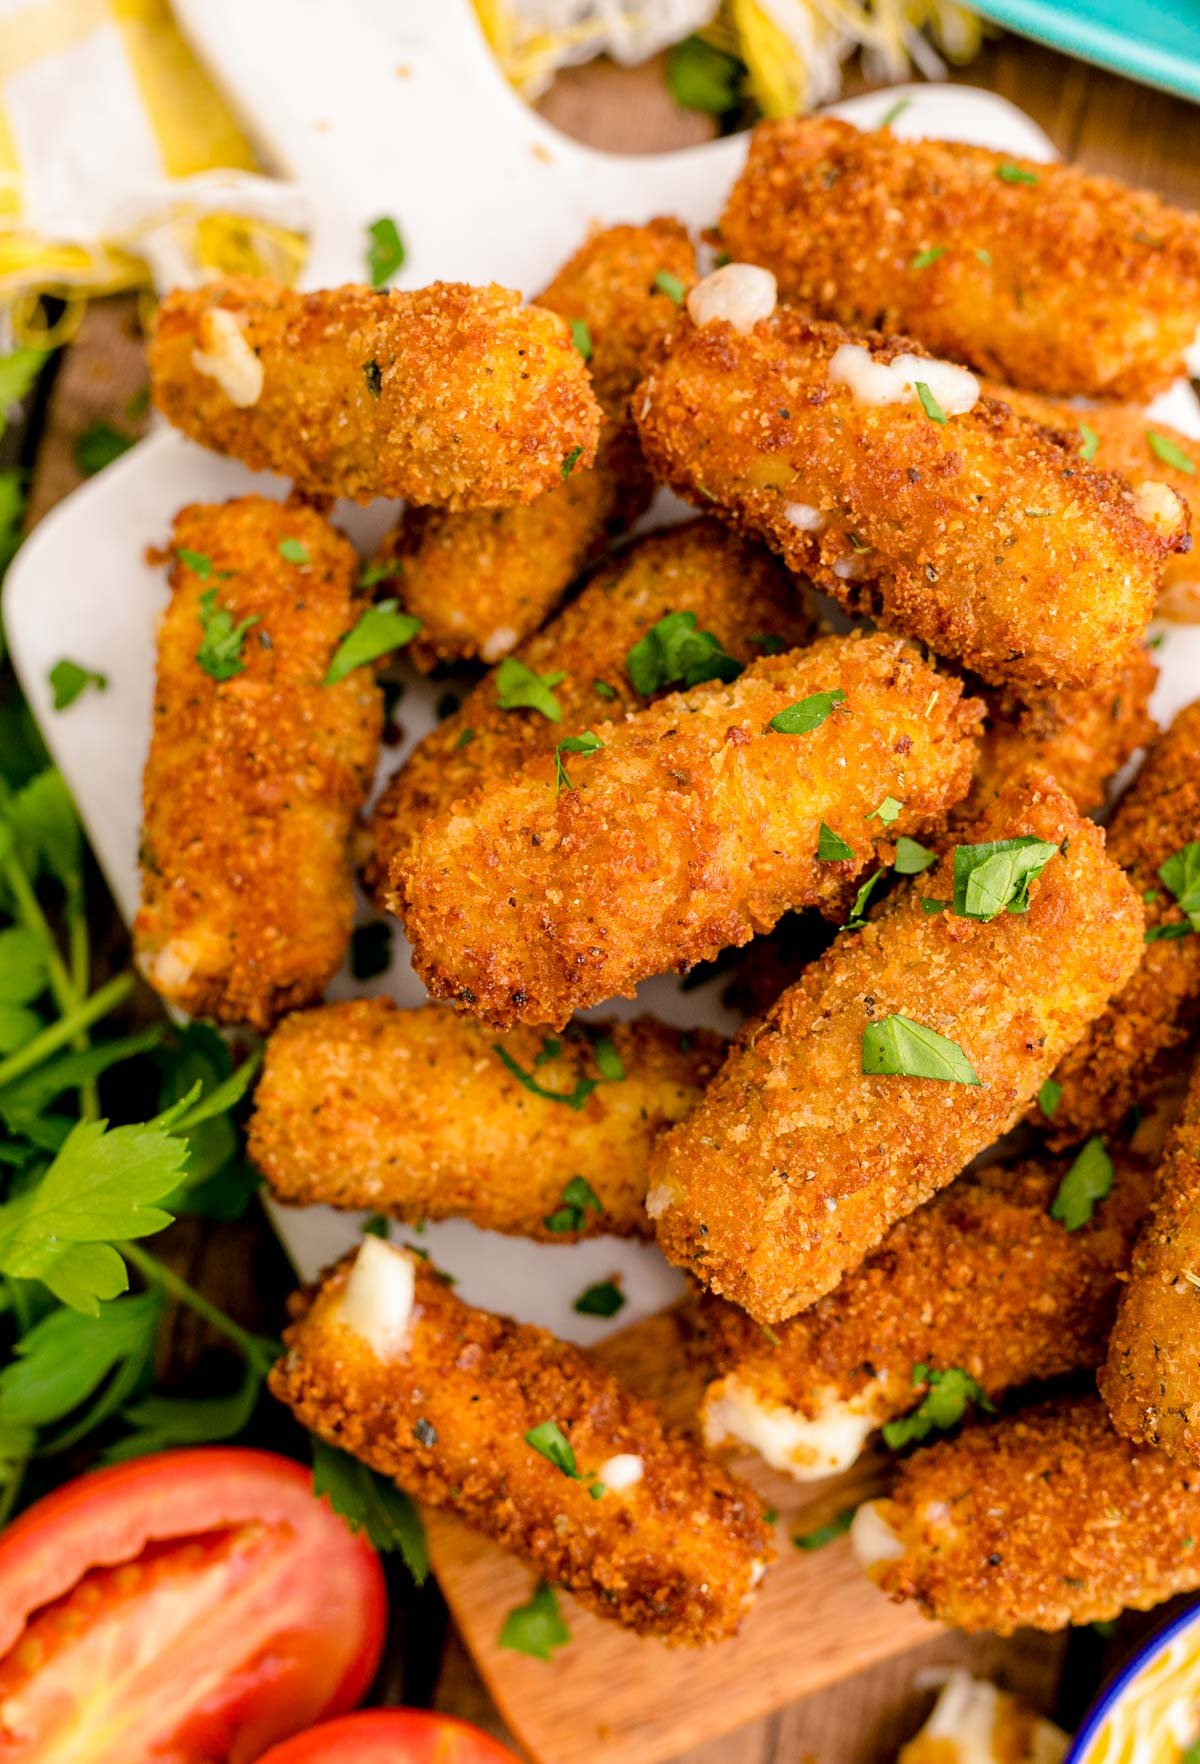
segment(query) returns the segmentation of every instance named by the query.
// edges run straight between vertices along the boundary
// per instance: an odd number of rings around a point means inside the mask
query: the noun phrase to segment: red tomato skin
[[[258,1764],[521,1764],[516,1755],[482,1730],[462,1720],[433,1711],[402,1708],[383,1708],[363,1711],[322,1723],[273,1747]]]

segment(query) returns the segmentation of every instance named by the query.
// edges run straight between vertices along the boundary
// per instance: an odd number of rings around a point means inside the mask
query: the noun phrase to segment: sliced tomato
[[[323,1717],[355,1707],[374,1677],[386,1627],[386,1599],[382,1572],[374,1550],[313,1494],[307,1470],[288,1459],[246,1448],[213,1448],[166,1452],[85,1475],[37,1503],[0,1535],[0,1760],[7,1764],[209,1764],[250,1764],[270,1746]]]
[[[364,1711],[322,1724],[282,1743],[266,1754],[261,1764],[520,1764],[514,1754],[483,1731],[459,1719],[424,1710],[393,1708]]]

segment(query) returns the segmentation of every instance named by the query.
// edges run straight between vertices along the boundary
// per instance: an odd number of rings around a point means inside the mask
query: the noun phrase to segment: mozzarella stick
[[[696,323],[682,323],[667,356],[651,370],[634,400],[643,450],[656,478],[767,543],[848,610],[920,640],[996,684],[1020,689],[1098,684],[1119,672],[1153,611],[1165,560],[1187,537],[1188,509],[1167,486],[1149,479],[1132,491],[1123,479],[1090,468],[1064,440],[983,395],[973,375],[903,339],[852,332],[770,304],[770,288],[755,296],[763,272],[732,264],[693,288],[687,306]],[[735,273],[745,277],[730,321],[731,300],[716,282]]]
[[[535,675],[561,675],[552,689],[557,721],[535,708],[503,708],[500,678],[494,670],[422,741],[388,783],[370,816],[372,854],[367,866],[366,883],[386,905],[390,862],[424,822],[480,787],[500,783],[536,757],[549,755],[563,738],[577,735],[600,719],[615,720],[647,703],[630,676],[630,653],[660,620],[685,613],[740,665],[766,653],[800,647],[812,637],[812,621],[794,581],[768,552],[704,518],[642,538],[605,566],[553,621],[520,645],[515,658]]]
[[[1121,1160],[1111,1192],[1080,1227],[1070,1230],[1050,1213],[1069,1164],[1028,1161],[1009,1167],[993,1165],[956,1181],[893,1228],[875,1251],[817,1304],[767,1333],[741,1310],[706,1294],[700,1306],[705,1338],[718,1375],[707,1387],[701,1411],[706,1444],[711,1448],[738,1442],[756,1449],[771,1466],[803,1481],[846,1469],[855,1461],[873,1430],[917,1408],[930,1387],[914,1368],[965,1371],[991,1400],[1009,1389],[1100,1365],[1117,1305],[1119,1281],[1148,1202],[1153,1165],[1127,1157]]]
[[[171,598],[160,626],[153,731],[143,782],[142,901],[133,929],[138,966],[161,997],[188,1013],[265,1029],[286,1010],[318,998],[344,957],[354,915],[349,843],[377,761],[382,721],[381,694],[370,669],[357,667],[332,684],[324,683],[336,650],[363,608],[355,589],[359,561],[349,543],[312,509],[249,496],[223,505],[193,505],[178,513],[171,538]]]
[[[158,311],[149,350],[152,389],[158,409],[187,436],[250,467],[283,473],[309,494],[365,501],[388,496],[453,508],[491,507],[530,502],[572,471],[592,465],[603,417],[566,323],[504,289],[443,282],[412,292],[377,292],[358,286],[301,294],[267,278],[231,278],[169,294]]]
[[[589,732],[596,750],[530,760],[523,772],[457,803],[425,824],[392,864],[391,882],[414,950],[414,965],[433,997],[448,998],[501,1028],[520,1021],[561,1026],[576,1009],[632,991],[648,975],[694,965],[769,928],[789,909],[837,899],[891,838],[937,824],[969,784],[978,708],[956,681],[934,673],[913,647],[890,637],[854,635],[753,662],[732,684],[712,683],[668,697],[618,723],[596,723]],[[871,817],[889,795],[902,805],[890,828]]]
[[[1013,1124],[1061,1056],[1132,973],[1142,949],[1142,905],[1119,868],[1105,855],[1103,830],[1081,817],[1051,779],[1032,772],[1011,783],[953,850],[859,932],[845,932],[761,1020],[746,1026],[697,1109],[656,1143],[646,1200],[666,1256],[763,1322],[774,1323],[815,1302],[878,1245],[891,1225],[928,1199]],[[989,872],[999,884],[987,901],[973,896],[975,866],[990,857],[979,847],[1016,839],[1035,842],[1023,849],[1046,862],[1027,890],[1005,875],[1006,853],[992,854]]]
[[[438,1006],[401,1011],[386,997],[327,1005],[288,1017],[269,1039],[249,1134],[249,1154],[280,1201],[371,1209],[408,1222],[463,1216],[481,1227],[557,1243],[601,1234],[650,1235],[644,1204],[647,1158],[655,1136],[694,1105],[725,1051],[722,1039],[705,1030],[683,1032],[648,1017],[629,1023],[573,1025],[562,1039],[522,1028],[500,1040],[478,1023]]]
[[[1114,1618],[1124,1609],[1146,1610],[1174,1595],[1200,1588],[1200,1470],[1132,1444],[1114,1431],[1100,1399],[1091,1395],[1039,1405],[918,1451],[901,1465],[891,1497],[860,1506],[850,1532],[856,1555],[873,1582],[894,1600],[915,1599],[925,1614],[969,1632],[986,1630],[1005,1635],[1025,1626],[1045,1631]]]
[[[427,1263],[369,1236],[352,1260],[335,1269],[318,1292],[295,1301],[284,1355],[271,1374],[271,1389],[312,1432],[382,1473],[423,1504],[446,1510],[531,1564],[545,1579],[572,1592],[598,1614],[674,1645],[703,1645],[735,1634],[771,1551],[763,1504],[755,1491],[707,1458],[689,1435],[668,1425],[655,1406],[634,1396],[593,1357],[537,1328],[469,1307]]]
[[[1195,899],[1195,883],[1186,872],[1186,850],[1200,839],[1200,700],[1182,710],[1151,750],[1134,783],[1116,807],[1108,828],[1108,851],[1146,901],[1147,931],[1141,962],[1109,1009],[1093,1022],[1053,1075],[1062,1092],[1048,1121],[1037,1117],[1052,1146],[1066,1146],[1097,1132],[1116,1132],[1132,1108],[1147,1105],[1162,1082],[1177,1070],[1180,1050],[1200,1026],[1200,935],[1187,929],[1189,919],[1159,871],[1180,853],[1177,883],[1185,899]]]
[[[1067,166],[1037,163],[958,143],[898,140],[886,129],[863,131],[826,116],[760,123],[721,220],[721,242],[732,256],[771,268],[786,299],[843,324],[909,333],[936,351],[1014,384],[1062,393],[1146,399],[1186,372],[1184,357],[1200,323],[1200,216],[1174,209],[1155,194]]]
[[[1138,1240],[1099,1385],[1117,1430],[1134,1441],[1159,1448],[1184,1461],[1200,1464],[1200,1065],[1196,1063],[1183,1113],[1170,1137],[1159,1169],[1153,1208]]]

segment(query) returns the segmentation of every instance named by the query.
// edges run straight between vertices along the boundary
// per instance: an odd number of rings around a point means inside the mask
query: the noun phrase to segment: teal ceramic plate
[[[1110,70],[1196,101],[1200,101],[1200,7],[1195,0],[1155,0],[1152,5],[1135,5],[1126,0],[1080,0],[1060,5],[1051,0],[977,0],[974,9],[998,24]]]

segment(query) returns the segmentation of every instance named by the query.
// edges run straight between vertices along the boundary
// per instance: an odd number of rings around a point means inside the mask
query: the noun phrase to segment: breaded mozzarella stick
[[[494,1032],[441,1006],[400,1010],[386,997],[327,1005],[288,1017],[269,1039],[249,1134],[249,1153],[280,1201],[367,1208],[410,1222],[460,1216],[489,1229],[560,1243],[598,1234],[651,1235],[644,1205],[647,1160],[654,1137],[694,1105],[723,1055],[723,1040],[706,1030],[682,1032],[648,1017],[629,1023],[573,1025],[564,1037],[549,1038],[534,1030],[514,1030],[498,1042]]]
[[[899,140],[884,128],[864,132],[831,117],[761,122],[721,220],[722,244],[732,256],[771,268],[786,299],[843,324],[909,333],[937,352],[1013,383],[1061,393],[1140,399],[1153,395],[1186,371],[1184,357],[1200,322],[1200,216],[1171,207],[1153,193],[1062,165],[1032,162],[953,142]]]
[[[168,294],[157,315],[149,353],[154,402],[190,438],[255,468],[279,472],[309,494],[341,496],[360,502],[390,496],[457,509],[529,502],[573,469],[592,465],[603,417],[566,323],[501,288],[441,282],[413,292],[377,292],[357,286],[301,294],[267,278],[232,278]]]
[[[1183,1466],[1164,1454],[1133,1445],[1116,1433],[1098,1396],[1042,1404],[985,1425],[967,1427],[958,1437],[919,1450],[900,1465],[892,1496],[860,1506],[850,1533],[856,1554],[873,1582],[894,1600],[915,1599],[927,1615],[970,1632],[988,1630],[1005,1636],[1022,1627],[1050,1630],[1114,1618],[1124,1609],[1144,1610],[1200,1585],[1200,1469]]]
[[[632,990],[650,974],[692,966],[769,928],[790,908],[836,899],[890,837],[936,825],[969,782],[978,701],[963,699],[960,682],[936,674],[910,644],[876,635],[826,638],[804,649],[754,662],[732,684],[712,683],[676,693],[618,723],[595,722],[593,751],[562,755],[570,785],[564,786],[555,757],[530,761],[522,773],[478,792],[422,826],[414,844],[393,860],[391,880],[414,952],[414,964],[433,997],[449,998],[500,1028],[519,1021],[561,1026],[576,1009]],[[890,829],[872,815],[888,795],[903,805]]]
[[[932,1196],[1016,1121],[1057,1062],[1133,971],[1142,950],[1142,906],[1123,874],[1104,852],[1104,836],[1045,775],[1030,773],[1011,783],[946,857],[858,932],[845,932],[762,1019],[745,1027],[697,1109],[659,1141],[652,1155],[647,1203],[666,1256],[761,1321],[773,1323],[815,1302],[880,1243],[891,1225]],[[1029,889],[1027,908],[970,917],[943,903],[956,901],[955,861],[983,846],[1015,839],[1035,840],[1046,860]]]
[[[1100,1364],[1116,1309],[1119,1281],[1149,1199],[1152,1166],[1127,1157],[1120,1164],[1112,1191],[1080,1228],[1070,1230],[1050,1213],[1068,1163],[995,1165],[962,1177],[896,1225],[873,1253],[814,1306],[778,1326],[773,1340],[741,1310],[705,1294],[700,1307],[705,1341],[719,1375],[707,1388],[701,1412],[706,1445],[743,1443],[759,1451],[769,1464],[803,1481],[843,1470],[854,1462],[872,1430],[917,1408],[930,1386],[914,1376],[915,1366],[964,1370],[992,1400],[1009,1389]]]
[[[377,760],[382,720],[381,694],[369,667],[357,667],[332,684],[325,683],[332,659],[365,605],[355,590],[359,562],[351,545],[314,510],[251,496],[222,505],[193,505],[177,514],[172,534],[171,599],[160,625],[153,733],[143,781],[142,900],[133,931],[138,965],[159,995],[190,1014],[267,1029],[283,1012],[318,998],[343,958],[354,918],[350,842]]]
[[[762,1501],[753,1489],[709,1460],[689,1435],[668,1425],[655,1406],[632,1395],[593,1357],[542,1330],[472,1308],[459,1299],[427,1263],[370,1236],[351,1260],[334,1269],[318,1292],[293,1301],[294,1320],[285,1335],[286,1352],[271,1374],[271,1390],[318,1436],[360,1459],[425,1504],[450,1511],[532,1565],[547,1580],[574,1593],[596,1613],[674,1645],[703,1645],[735,1633],[772,1550]]]
[[[732,264],[692,290],[687,307],[699,322],[681,324],[668,353],[649,373],[633,402],[650,470],[681,494],[764,541],[846,607],[966,665],[992,683],[1021,688],[1094,685],[1117,674],[1152,614],[1166,558],[1187,539],[1188,510],[1172,490],[1149,479],[1131,491],[1123,479],[1091,469],[1066,442],[982,395],[974,376],[903,339],[847,331],[786,309],[740,307],[735,321],[712,313],[711,285],[736,269],[750,277],[766,273]]]

